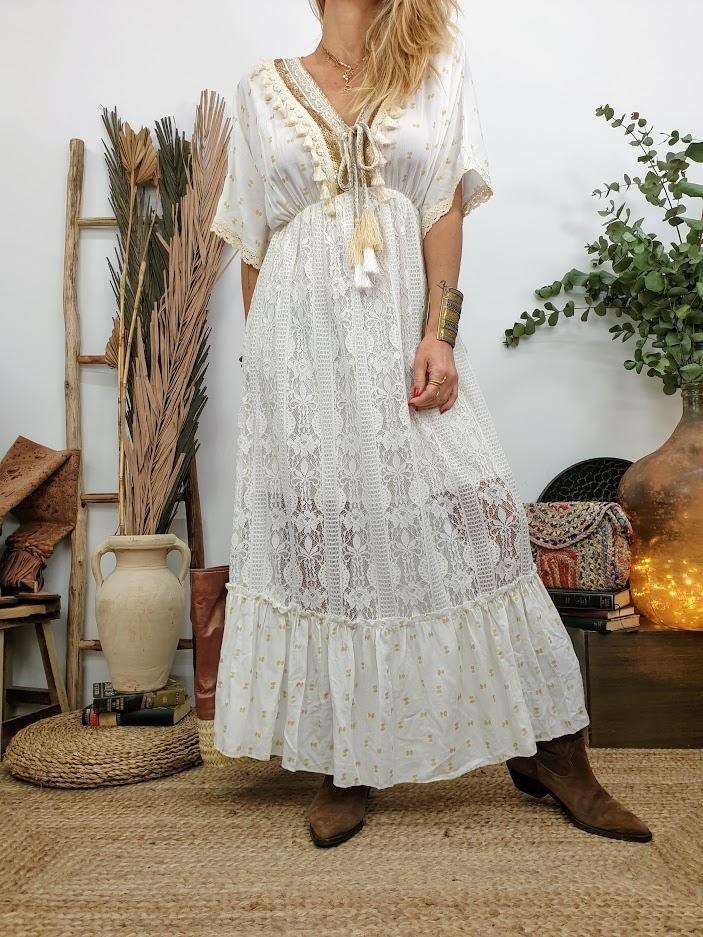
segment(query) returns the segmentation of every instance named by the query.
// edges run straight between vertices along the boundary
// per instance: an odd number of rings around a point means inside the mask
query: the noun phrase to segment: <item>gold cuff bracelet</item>
[[[442,280],[439,284],[442,289],[436,336],[438,340],[446,341],[454,348],[463,301],[463,293],[456,288],[447,286],[446,281]],[[422,333],[424,337],[429,317],[429,290],[426,297],[425,320],[423,326]]]
[[[437,330],[437,339],[448,342],[453,348],[457,337],[463,299],[463,293],[458,289],[448,286],[444,280],[439,283],[442,288],[442,295],[439,312]]]

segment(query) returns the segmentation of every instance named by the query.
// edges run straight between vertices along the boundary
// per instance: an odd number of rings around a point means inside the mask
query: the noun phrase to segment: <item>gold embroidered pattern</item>
[[[338,138],[333,129],[320,113],[310,104],[286,66],[284,58],[275,58],[273,63],[279,76],[288,90],[299,104],[309,113],[320,129],[326,144],[329,156],[337,173],[341,160],[341,151]],[[380,110],[380,105],[377,105],[367,120],[370,127],[374,124]],[[367,162],[369,158],[369,144],[367,139],[364,145],[364,158]],[[370,184],[371,176],[370,172],[366,171],[367,184]],[[335,181],[335,195],[341,191]],[[346,125],[339,117],[340,123]]]
[[[279,76],[295,99],[300,103],[315,121],[322,132],[332,162],[337,170],[341,161],[341,153],[339,143],[332,129],[323,118],[307,101],[285,66],[282,58],[275,58],[274,64]],[[336,192],[340,191],[337,186]]]

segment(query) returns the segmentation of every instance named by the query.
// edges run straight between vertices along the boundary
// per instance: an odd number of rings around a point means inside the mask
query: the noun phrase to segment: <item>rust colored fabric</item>
[[[229,565],[190,570],[190,612],[193,635],[194,653],[194,690],[196,714],[200,720],[214,720],[215,697],[219,660],[224,627],[227,592],[226,586],[229,579]]]
[[[0,559],[0,586],[4,590],[17,589],[35,591],[43,587],[43,570],[56,544],[74,528],[77,516],[80,449],[53,450],[20,435],[0,463],[0,529],[7,513],[11,512],[20,524],[6,540],[4,553]]]
[[[19,435],[0,463],[0,530],[6,514],[19,504],[61,466],[66,458],[65,454],[41,445]]]

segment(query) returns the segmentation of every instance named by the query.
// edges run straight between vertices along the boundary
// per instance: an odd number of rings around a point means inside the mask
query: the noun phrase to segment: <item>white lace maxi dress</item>
[[[226,756],[281,757],[283,768],[333,774],[337,786],[367,784],[377,787],[450,778],[485,764],[536,752],[535,742],[576,730],[588,723],[579,666],[568,636],[532,563],[524,509],[460,337],[455,348],[460,394],[452,409],[416,412],[407,405],[415,353],[423,325],[427,289],[421,239],[449,207],[457,183],[462,180],[464,215],[492,195],[463,38],[436,60],[439,77],[429,77],[407,105],[346,126],[298,57],[260,61],[236,86],[228,175],[212,227],[260,271],[246,324],[226,621],[217,681],[214,744]],[[367,201],[383,238],[354,268],[347,251],[354,221]],[[365,147],[363,159],[377,168],[362,173],[356,143]]]

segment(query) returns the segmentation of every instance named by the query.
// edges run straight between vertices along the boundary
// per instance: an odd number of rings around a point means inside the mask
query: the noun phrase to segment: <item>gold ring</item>
[[[446,374],[442,379],[443,380],[439,381],[435,379],[431,379],[427,382],[430,384],[441,385],[445,382],[446,378]]]

